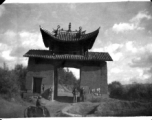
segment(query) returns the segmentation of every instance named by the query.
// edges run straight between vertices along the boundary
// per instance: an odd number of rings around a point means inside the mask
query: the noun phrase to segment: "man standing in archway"
[[[51,100],[52,96],[52,91],[53,93],[51,86],[49,89],[48,95],[48,99]]]
[[[80,88],[80,101],[84,101],[84,88],[82,88],[84,87]]]
[[[72,92],[73,94],[73,102],[76,103],[77,102],[77,98],[78,92],[77,88],[74,87]]]

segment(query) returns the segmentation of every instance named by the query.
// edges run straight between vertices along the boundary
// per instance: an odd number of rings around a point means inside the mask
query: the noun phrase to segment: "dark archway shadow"
[[[54,99],[59,102],[69,103],[73,103],[73,97],[71,96],[58,96]],[[76,102],[79,102],[79,96],[77,99],[78,101]]]

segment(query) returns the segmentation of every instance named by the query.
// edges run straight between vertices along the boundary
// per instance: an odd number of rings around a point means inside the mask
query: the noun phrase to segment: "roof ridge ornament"
[[[79,30],[79,34],[78,32],[80,38],[82,34],[82,27],[80,25]]]
[[[69,30],[67,31],[71,32],[71,23],[69,23]]]
[[[82,29],[81,25],[79,28],[79,32],[81,33]]]
[[[60,27],[60,26],[59,24],[57,27],[57,31]]]
[[[53,29],[54,36],[57,36],[59,32],[60,26],[61,25],[58,25],[56,30]]]

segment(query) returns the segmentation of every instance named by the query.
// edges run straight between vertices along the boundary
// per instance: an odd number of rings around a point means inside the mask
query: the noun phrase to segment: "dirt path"
[[[59,117],[61,114],[61,110],[70,104],[66,103],[62,103],[54,101],[55,102],[53,102],[48,106],[45,107],[49,110],[50,114],[50,117]]]
[[[45,99],[42,98],[41,101],[41,105],[46,107],[49,111],[50,113],[50,117],[56,117],[60,116],[61,112],[62,109],[71,104],[72,103],[63,102],[53,101],[49,101]]]

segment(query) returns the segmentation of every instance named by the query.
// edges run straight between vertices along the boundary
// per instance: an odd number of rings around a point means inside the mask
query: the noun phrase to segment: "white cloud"
[[[113,31],[116,31],[117,33],[122,32],[129,30],[134,30],[136,28],[134,24],[130,23],[120,23],[118,24],[114,24],[113,28],[112,26]]]
[[[19,33],[20,37],[28,37],[30,33],[25,31],[23,31]]]
[[[110,70],[112,73],[117,73],[115,74],[122,72],[122,70],[118,68],[113,68]]]
[[[125,47],[126,45],[126,50],[130,51],[134,53],[138,52],[137,51],[137,50],[136,46],[135,48],[132,41],[128,41],[127,43],[126,41]]]
[[[152,49],[152,44],[150,43],[142,46],[140,46],[136,47],[136,48],[138,52],[131,57],[131,61],[130,62],[132,63],[129,63],[130,69],[133,69],[134,70],[133,73],[137,72],[138,74],[136,76],[132,76],[132,78],[130,82],[147,83],[145,82],[149,83],[151,82],[152,76],[152,52],[151,47]]]
[[[25,31],[23,31],[19,33],[21,43],[23,47],[28,47],[30,49],[44,49],[45,48],[43,42],[42,38],[40,33],[32,33]]]
[[[104,48],[104,52],[109,52],[109,53],[114,61],[116,61],[120,60],[123,55],[121,51],[116,51],[119,49],[123,47],[125,45],[121,44],[111,44],[105,47]]]
[[[104,48],[94,48],[88,51],[92,52],[104,52]]]
[[[116,51],[120,48],[121,48],[125,45],[116,43],[114,44],[112,44],[106,47],[105,48],[105,53],[107,51],[111,52],[115,52]]]
[[[152,46],[152,43],[147,44],[142,46],[139,46],[135,48],[138,52],[135,52],[137,53],[133,56],[135,57],[132,57],[131,62],[129,63],[131,67],[138,67],[143,69],[144,68],[148,68],[152,67],[152,48],[151,50]]]
[[[138,68],[135,70],[139,73],[139,77],[142,77],[143,75],[143,69]]]
[[[118,49],[121,49],[124,45],[123,44],[119,44],[115,43],[116,44],[111,44],[105,47],[101,48],[95,48],[89,51],[98,52],[108,52],[111,56],[114,61],[117,61],[121,59],[123,55],[121,51]]]
[[[81,78],[80,77],[80,70],[75,68],[69,68],[71,72],[72,71],[77,79]]]
[[[5,60],[10,60],[8,61],[13,60],[14,60],[14,57],[11,57],[10,54],[11,51],[9,50],[5,51],[3,51],[1,55]]]
[[[135,23],[120,23],[118,24],[114,24],[114,27],[113,25],[112,30],[116,32],[117,33],[122,33],[126,31],[128,31],[131,30],[129,31],[134,30],[144,30],[144,28],[143,27],[139,27],[137,23],[133,24]]]
[[[9,46],[9,45],[13,45],[9,47],[12,47],[14,45],[20,44],[17,37],[17,33],[16,32],[11,30],[7,30],[2,36],[1,44],[2,43],[4,43]]]
[[[114,44],[110,43],[109,45],[105,46],[102,48],[95,48],[91,51],[102,52],[109,52],[113,60],[113,62],[108,62],[108,83],[112,82],[113,81],[119,81],[123,84],[127,84],[132,82],[145,83],[147,82],[147,79],[149,79],[151,74],[149,75],[150,72],[146,73],[145,72],[145,65],[146,67],[146,68],[150,68],[152,65],[150,61],[151,61],[151,57],[147,57],[151,54],[152,54],[152,44],[149,43],[149,44],[144,45],[134,41],[128,41],[120,44],[116,43]],[[136,63],[135,66],[136,67],[129,66],[129,64],[127,64],[131,62]]]
[[[118,61],[122,58],[123,54],[119,52],[120,53],[112,54],[114,53],[111,54],[112,58],[114,61]]]
[[[22,63],[22,64],[26,65],[27,59],[22,56],[29,50],[32,49],[43,49],[45,48],[43,42],[42,38],[40,33],[27,32],[27,31],[16,32],[11,30],[7,30],[2,36],[3,39],[2,40],[0,44],[0,61],[4,62],[4,59],[7,64],[8,62],[9,67],[13,68],[14,65],[18,63]]]
[[[152,53],[152,43],[150,43],[146,45],[142,47],[141,46],[141,51],[144,52],[144,51],[148,51]]]
[[[9,48],[6,44],[0,43],[0,52],[3,51],[7,50]]]
[[[152,66],[151,61],[150,63],[152,57],[147,57],[150,55],[152,55],[152,45],[151,43],[144,45],[138,42],[128,40],[127,42],[121,43],[120,44],[116,43],[115,44],[109,43],[110,44],[101,48],[95,48],[91,51],[102,52],[109,52],[113,60],[113,62],[108,62],[108,83],[112,82],[113,81],[119,81],[123,84],[128,84],[132,82],[145,83],[146,83],[151,76],[151,74],[149,75],[150,72],[146,73],[145,72],[145,67],[148,68],[149,68]],[[131,62],[134,62],[135,67],[129,66],[129,64],[127,64]],[[135,61],[132,61],[133,60]]]
[[[147,79],[151,77],[151,75],[146,74],[145,73],[142,77],[143,80]]]
[[[15,37],[16,36],[16,32],[15,32],[11,30],[7,30],[4,34],[6,36],[11,37]]]
[[[117,33],[122,33],[126,31],[137,30],[144,30],[145,28],[140,26],[140,24],[143,19],[148,19],[146,20],[152,19],[152,16],[147,14],[149,13],[146,11],[140,11],[137,15],[130,19],[128,23],[124,23],[114,24],[112,28],[112,30],[116,32]]]
[[[141,81],[141,78],[143,83],[145,82],[143,81],[150,77],[149,75],[144,73],[144,68],[134,67],[129,66],[128,63],[132,61],[132,59],[137,59],[135,60],[140,61],[140,59],[144,59],[137,54],[142,53],[144,53],[145,49],[147,52],[152,46],[151,44],[146,45],[142,46],[141,46],[139,42],[139,44],[133,41],[129,41],[123,44],[111,44],[103,48],[104,50],[109,52],[114,61],[108,63],[108,83],[112,82],[113,81],[119,81],[123,84],[127,84],[132,82],[133,81],[137,81],[135,82],[141,83],[140,79]],[[135,78],[137,79],[134,79]]]
[[[129,21],[132,22],[136,24],[139,24],[140,23],[143,18],[144,20],[144,18],[148,20],[151,19],[152,19],[152,16],[147,14],[149,13],[145,10],[146,11],[141,11]]]
[[[123,47],[125,45],[116,43],[114,44],[109,44],[109,45],[102,48],[94,48],[89,51],[100,52],[114,52],[118,50],[118,49]]]
[[[74,75],[78,80],[80,77],[80,69],[74,68],[68,68],[70,70]],[[65,68],[64,67],[65,71],[67,68]]]

